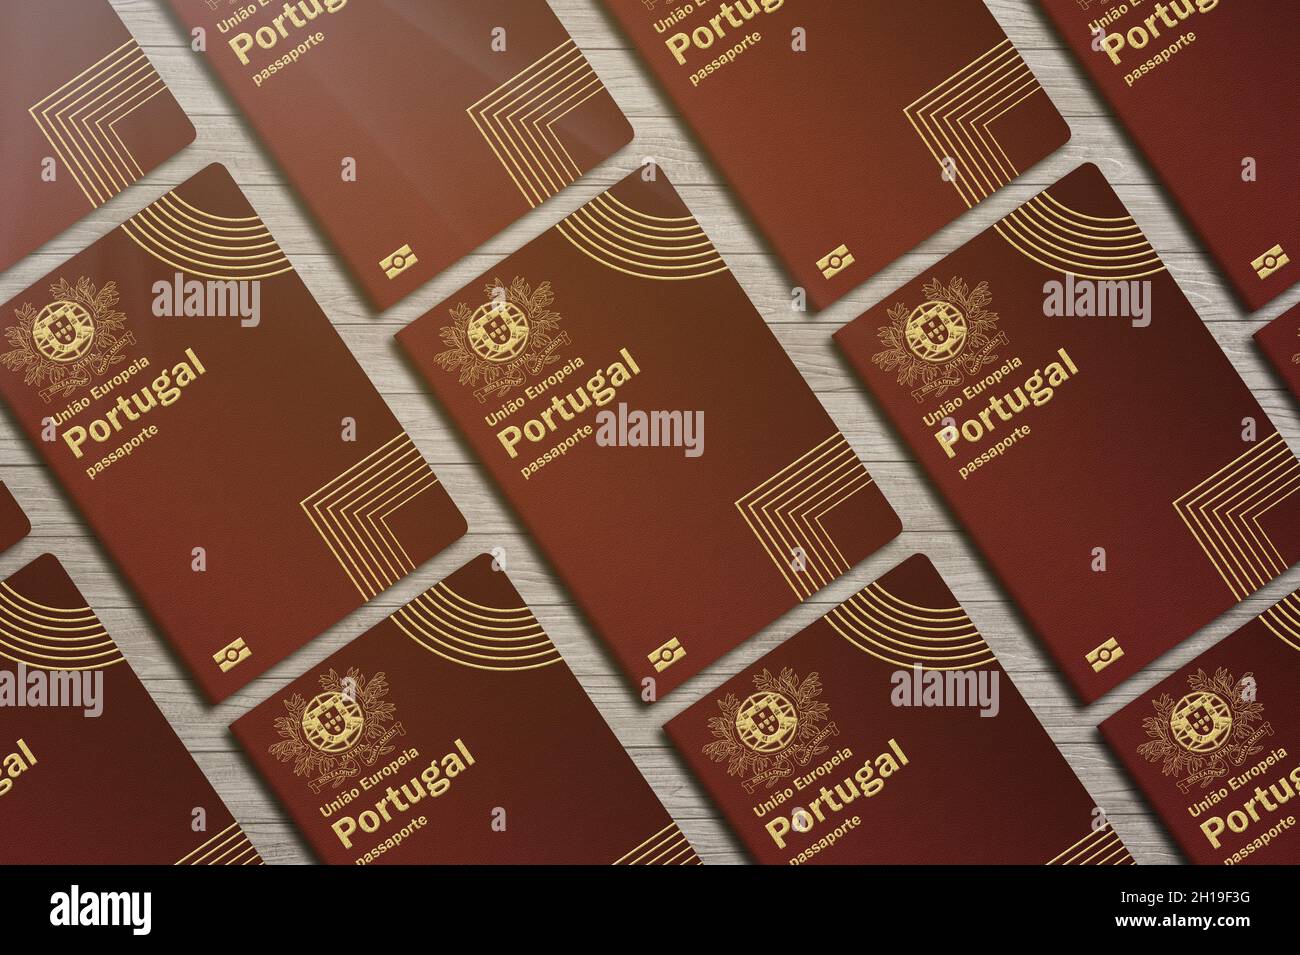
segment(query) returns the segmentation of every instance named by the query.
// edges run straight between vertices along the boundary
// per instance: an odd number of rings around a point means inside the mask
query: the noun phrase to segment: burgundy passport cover
[[[6,269],[192,142],[196,132],[171,93],[107,0],[8,0],[0,6],[0,169],[0,209],[4,210],[0,233],[0,270]]]
[[[842,574],[900,532],[900,522],[845,439],[812,393],[661,170],[653,182],[631,175],[402,331],[399,341],[518,511],[630,678],[661,696]],[[638,428],[636,417],[652,411],[677,414],[681,427]],[[699,421],[698,455],[681,446],[663,446]]]
[[[784,265],[817,309],[826,307],[1067,142],[1070,130],[982,0],[931,2],[783,0],[658,5],[640,0],[604,0],[745,206]]]
[[[235,735],[323,862],[339,864],[698,864],[698,857],[599,714],[528,607],[490,556],[479,556],[232,724]]]
[[[916,554],[681,713],[665,726],[673,742],[755,859],[764,864],[1131,864],[1126,848],[1069,767],[928,558]]]
[[[836,340],[999,575],[1083,700],[1090,702],[1283,572],[1300,558],[1300,465],[1201,321],[1100,172],[1090,164],[1065,177],[836,334]]]
[[[0,309],[5,351],[0,352],[0,392],[19,425],[79,507],[210,700],[221,700],[415,568],[465,532],[465,522],[431,470],[310,295],[277,244],[223,167],[214,164],[164,196]]]
[[[372,304],[386,309],[630,142],[633,131],[591,66],[544,0],[332,0],[299,4],[168,0],[186,27],[207,29],[209,63],[301,195]]]
[[[1300,280],[1300,126],[1300,92],[1296,64],[1300,54],[1300,30],[1294,0],[1187,0],[1183,2],[1114,3],[1107,0],[1038,0],[1189,219],[1239,296],[1254,311]]]
[[[1296,305],[1256,332],[1255,339],[1293,396],[1300,401],[1300,305]]]
[[[0,583],[0,799],[0,864],[211,864],[234,865],[262,864],[260,857],[164,718],[95,614],[57,560],[47,553]]]
[[[0,482],[0,552],[4,551],[26,537],[31,530],[30,521],[8,487],[4,482]]]
[[[1300,864],[1300,834],[1296,818],[1300,794],[1300,592],[1292,593],[1103,722],[1099,728],[1189,858],[1197,864]]]

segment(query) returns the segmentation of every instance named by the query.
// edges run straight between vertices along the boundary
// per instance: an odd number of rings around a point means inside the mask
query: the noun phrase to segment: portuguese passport
[[[1300,560],[1300,464],[1237,374],[1099,170],[1088,164],[1037,196],[837,333],[836,341],[990,562],[1080,696],[1089,703]]]
[[[0,160],[0,206],[4,211],[4,224],[0,231],[0,271],[5,269],[106,202],[194,140],[195,130],[153,66],[106,0],[10,0],[0,6]]]
[[[600,715],[537,620],[492,557],[480,555],[231,725],[234,733],[323,862],[341,864],[698,864],[699,858]]]
[[[465,532],[465,522],[427,464],[308,292],[285,255],[223,167],[212,164],[0,308],[0,392],[18,424],[76,504],[210,700],[219,701],[407,574]]]
[[[1018,52],[981,0],[946,0],[942,3],[828,2],[791,0],[656,5],[638,0],[604,0],[727,180],[812,306],[826,307],[1066,143],[1070,130]]]
[[[749,301],[703,230],[659,169],[651,180],[634,173],[397,334],[400,343],[491,472],[626,673],[649,701],[677,686],[896,536],[901,524],[873,480]]]
[[[261,865],[261,858],[167,722],[96,615],[55,557],[45,554],[0,583],[0,813],[5,837],[0,842],[0,864]]]
[[[1300,142],[1294,120],[1300,109],[1295,63],[1300,53],[1300,34],[1293,2],[1272,0],[1247,3],[1216,0],[1106,4],[1076,0],[1038,0],[1189,219],[1237,294],[1253,311],[1300,281]]]
[[[681,713],[665,726],[670,738],[754,858],[764,864],[1132,864],[1131,856],[1017,691],[985,641],[927,557],[916,554]]]
[[[1259,347],[1265,354],[1294,398],[1300,399],[1300,304],[1293,307],[1256,332],[1254,336]]]
[[[1300,861],[1300,830],[1296,819],[1300,803],[1300,617],[1300,593],[1295,591],[1103,722],[1100,730],[1190,860],[1199,864],[1295,864]]]
[[[372,305],[385,309],[631,142],[632,129],[581,51],[545,2],[534,0],[317,0],[308,3],[260,2],[234,5],[203,0],[168,0],[186,27],[207,29],[207,60],[297,189]]]

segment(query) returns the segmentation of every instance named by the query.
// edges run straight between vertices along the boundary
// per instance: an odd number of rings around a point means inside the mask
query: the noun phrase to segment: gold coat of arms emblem
[[[946,285],[934,278],[922,288],[927,301],[913,307],[901,302],[889,308],[890,323],[879,329],[878,336],[885,349],[872,355],[872,362],[883,370],[896,372],[898,383],[912,389],[913,396],[918,402],[941,397],[950,390],[961,387],[972,376],[999,359],[994,350],[1009,344],[1005,333],[998,330],[999,315],[991,310],[992,296],[986,281],[971,288],[965,280],[955,277]]]
[[[1263,705],[1243,689],[1254,684],[1253,675],[1248,673],[1237,682],[1226,668],[1219,668],[1211,675],[1200,669],[1188,679],[1188,692],[1176,701],[1167,693],[1152,701],[1156,715],[1144,717],[1143,727],[1149,739],[1138,747],[1138,753],[1149,762],[1161,762],[1163,775],[1182,777],[1177,784],[1185,794],[1195,785],[1206,788],[1262,749],[1259,740],[1274,733],[1269,722],[1262,722]]]
[[[103,374],[112,366],[125,360],[123,349],[134,342],[133,334],[125,329],[126,315],[115,308],[119,301],[116,284],[112,281],[98,288],[83,276],[74,286],[62,278],[50,287],[52,301],[38,309],[27,302],[15,310],[17,323],[6,328],[4,335],[12,349],[0,354],[0,363],[10,370],[23,374],[25,383],[38,388],[42,399],[48,403],[53,397],[69,398]]]
[[[402,724],[395,721],[395,705],[387,699],[389,688],[384,672],[375,673],[368,681],[358,669],[350,669],[343,675],[332,669],[320,677],[321,692],[308,701],[299,693],[284,701],[287,714],[276,718],[274,726],[281,740],[269,747],[269,753],[281,762],[292,763],[294,775],[307,777],[312,791],[318,793],[327,787],[336,789],[395,748],[391,743],[396,736],[406,735]]]
[[[717,702],[721,714],[709,718],[709,728],[714,740],[703,746],[703,753],[715,762],[726,762],[728,775],[743,777],[744,788],[751,793],[761,786],[771,789],[781,780],[794,774],[798,766],[806,766],[814,757],[827,751],[826,739],[839,733],[835,723],[828,722],[830,705],[819,699],[823,691],[819,675],[814,671],[801,681],[792,669],[784,668],[775,677],[767,668],[753,678],[755,692],[742,700],[730,693]]]
[[[559,348],[569,344],[568,333],[560,330],[561,316],[551,308],[555,300],[550,282],[544,282],[535,287],[517,276],[507,287],[498,281],[485,288],[486,301],[475,308],[461,301],[449,310],[453,321],[439,330],[440,337],[448,347],[434,356],[435,363],[444,370],[458,374],[460,384],[472,387],[478,401],[483,404],[489,398],[503,398],[560,359]]]

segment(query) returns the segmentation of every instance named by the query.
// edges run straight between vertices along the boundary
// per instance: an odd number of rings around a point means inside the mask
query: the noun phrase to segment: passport
[[[10,0],[0,7],[0,165],[7,172],[0,183],[0,205],[5,211],[4,229],[0,229],[0,270],[4,270],[127,188],[194,140],[196,131],[159,75],[107,0]]]
[[[56,558],[46,553],[0,583],[0,813],[6,838],[0,841],[0,864],[149,865],[260,865],[261,857],[152,700],[114,641]]]
[[[646,702],[654,701],[844,573],[899,533],[900,521],[847,441],[804,381],[661,169],[631,175],[398,333],[397,340],[486,467]]]
[[[371,304],[386,309],[612,155],[632,139],[632,129],[581,50],[545,2],[531,0],[387,0],[225,4],[199,0],[168,0],[187,29],[203,28],[209,40],[205,58],[298,192]]]
[[[1300,831],[1296,826],[1297,795],[1300,791],[1300,703],[1296,685],[1300,675],[1300,592],[1293,592],[1112,715],[1099,726],[1107,743],[1132,776],[1189,860],[1198,864],[1294,864],[1300,861]]]
[[[1300,177],[1300,142],[1292,118],[1300,111],[1300,92],[1295,81],[1295,62],[1300,53],[1300,33],[1293,5],[1285,0],[1259,0],[1249,3],[1196,0],[1184,3],[1106,4],[1076,0],[1039,0],[1040,4],[1194,228],[1237,295],[1252,310],[1260,308],[1300,280],[1300,205],[1295,186]]]
[[[322,861],[337,864],[699,864],[698,857],[583,690],[538,621],[493,558],[483,554],[432,587],[235,722],[231,730]]]
[[[981,0],[946,0],[942,4],[861,0],[843,3],[790,0],[656,5],[638,0],[603,0],[792,278],[814,308],[825,308],[1063,145],[1070,131],[1028,65]]]
[[[672,742],[755,860],[765,864],[1098,864],[1133,864],[1131,856],[1015,688],[986,641],[926,556],[916,554],[693,704],[665,725]]]
[[[838,344],[1085,703],[1095,699],[1294,565],[1300,556],[1300,464],[1219,347],[1099,170],[1087,164],[1032,199],[838,332]]]
[[[210,701],[219,701],[399,580],[465,532],[466,523],[435,475],[313,299],[283,251],[222,166],[213,164],[153,203],[1,308],[0,394],[19,427],[79,509]]]

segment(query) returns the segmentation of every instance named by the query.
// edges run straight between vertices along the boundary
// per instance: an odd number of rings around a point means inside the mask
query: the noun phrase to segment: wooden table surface
[[[380,317],[363,302],[291,190],[160,0],[112,0],[115,7],[198,128],[196,143],[0,277],[0,299],[10,298],[213,160],[227,165],[328,315],[464,512],[471,528],[467,537],[218,707],[207,706],[138,606],[109,559],[6,415],[0,419],[0,472],[32,519],[32,536],[0,558],[1,577],[48,550],[61,559],[195,758],[269,863],[312,862],[310,852],[236,747],[227,724],[479,552],[504,546],[511,577],[662,801],[708,863],[744,863],[744,852],[666,742],[661,723],[915,551],[931,556],[1063,753],[1141,863],[1177,863],[1182,858],[1147,805],[1100,741],[1096,723],[1297,586],[1300,572],[1293,570],[1089,708],[1080,706],[970,543],[832,348],[831,333],[1084,160],[1100,165],[1235,365],[1293,448],[1297,437],[1297,410],[1249,339],[1254,331],[1300,299],[1297,288],[1254,316],[1245,316],[1180,216],[1031,0],[991,0],[989,5],[1074,130],[1070,144],[824,312],[813,316],[789,310],[789,283],[684,125],[594,0],[550,1],[637,130],[634,144]],[[902,517],[905,532],[895,541],[652,708],[640,704],[489,480],[396,351],[393,333],[635,168],[648,155],[662,163],[758,308]]]

